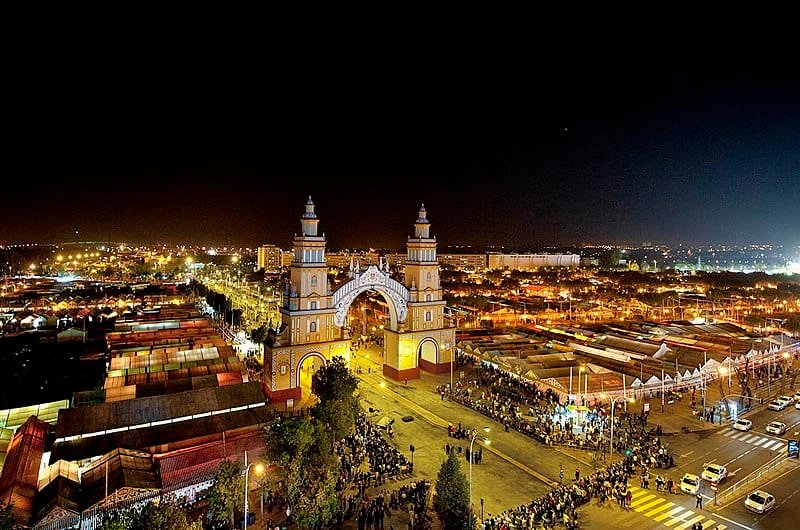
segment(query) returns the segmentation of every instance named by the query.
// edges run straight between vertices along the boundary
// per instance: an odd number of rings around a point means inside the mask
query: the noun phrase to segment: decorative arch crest
[[[387,272],[381,271],[378,267],[371,265],[363,271],[357,271],[353,273],[353,279],[343,285],[333,293],[333,304],[336,310],[334,318],[334,322],[337,327],[344,327],[346,320],[346,316],[351,304],[359,295],[368,290],[376,290],[384,296],[388,304],[391,322],[391,329],[398,330],[398,323],[405,322],[408,309],[409,292],[404,285],[390,277]]]

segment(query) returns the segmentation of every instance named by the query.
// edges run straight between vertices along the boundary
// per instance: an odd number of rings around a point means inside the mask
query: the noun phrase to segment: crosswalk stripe
[[[700,521],[706,517],[702,515],[698,515],[698,516],[690,520],[688,520],[681,524],[675,527],[675,530],[684,530],[690,526],[691,525]]]
[[[674,506],[674,503],[670,502],[667,502],[667,503],[660,506],[644,514],[646,517],[650,517],[658,513]]]
[[[648,494],[648,491],[643,489],[638,490],[640,491],[635,491],[635,492],[631,490],[631,495],[632,499],[637,499],[635,498],[640,497]]]
[[[761,437],[760,439],[752,443],[757,446],[762,446],[771,442],[772,441],[768,438]]]
[[[688,510],[684,512],[665,522],[664,523],[665,526],[670,527],[686,519],[695,515],[695,512]]]
[[[656,521],[661,521],[678,513],[684,510],[684,508],[680,506],[678,506],[670,511],[653,518]]]
[[[743,437],[744,433],[735,433],[737,434],[733,434],[729,435],[729,437],[735,440],[738,440],[742,435]]]
[[[772,449],[777,449],[783,446],[785,442],[777,441],[775,442],[774,443]]]
[[[703,530],[706,530],[711,526],[715,524],[715,521],[710,519],[708,519],[704,522],[703,523],[703,527],[702,525]]]
[[[730,428],[726,428],[726,429],[721,430],[719,434],[726,436],[728,436],[734,431]]]
[[[753,435],[749,435],[745,437],[740,439],[742,441],[746,443],[751,443],[751,442],[760,437]]]
[[[633,501],[630,505],[631,507],[635,507],[656,497],[655,495],[651,494],[650,494]]]
[[[721,524],[716,527],[716,530],[726,530],[728,528],[727,525]]]
[[[635,511],[640,512],[644,511],[652,507],[662,503],[667,502],[663,499],[661,498],[657,498],[648,503],[641,506],[637,507]]]

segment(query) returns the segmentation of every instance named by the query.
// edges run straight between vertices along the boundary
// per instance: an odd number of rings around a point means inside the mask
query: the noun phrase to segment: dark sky
[[[120,56],[56,53],[44,62],[13,64],[4,107],[6,136],[0,242],[65,242],[77,228],[84,239],[142,242],[184,242],[216,245],[274,243],[288,248],[306,197],[312,194],[331,247],[402,247],[421,201],[427,205],[434,232],[443,244],[501,244],[518,247],[553,244],[666,242],[800,244],[800,84],[795,63],[753,61],[661,60],[619,62],[595,55],[581,62],[533,55],[521,62],[459,56],[453,49],[429,56],[341,56],[332,51],[307,61],[287,56],[281,61],[195,57],[184,49],[143,57],[131,50]]]

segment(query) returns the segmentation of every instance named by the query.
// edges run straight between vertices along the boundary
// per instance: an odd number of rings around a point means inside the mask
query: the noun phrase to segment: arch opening
[[[318,352],[309,352],[301,357],[296,366],[295,381],[296,386],[301,389],[301,401],[305,407],[311,405],[317,400],[311,391],[312,378],[315,372],[320,368],[326,365],[326,360],[323,355]]]

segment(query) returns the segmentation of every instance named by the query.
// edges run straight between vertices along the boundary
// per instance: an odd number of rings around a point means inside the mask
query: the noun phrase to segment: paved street
[[[436,385],[449,382],[449,375],[423,374],[420,380],[410,381],[408,386],[383,378],[379,373],[380,354],[378,349],[359,351],[356,362],[363,369],[361,390],[366,406],[377,410],[372,420],[395,419],[395,443],[407,454],[409,443],[416,446],[415,465],[420,476],[434,480],[444,454],[444,443],[454,443],[466,448],[468,441],[456,441],[446,436],[446,424],[461,422],[465,428],[489,426],[491,445],[484,448],[484,463],[474,466],[474,501],[479,511],[479,498],[485,498],[486,513],[494,513],[520,504],[548,491],[551,483],[558,481],[560,469],[564,469],[565,480],[572,478],[577,466],[584,475],[592,470],[592,454],[588,452],[550,448],[516,432],[504,433],[501,425],[469,409],[440,398],[433,390]],[[758,517],[744,509],[741,497],[726,506],[713,506],[713,490],[703,481],[704,509],[696,509],[694,497],[683,494],[655,493],[652,481],[650,490],[641,490],[636,479],[630,481],[634,505],[626,511],[609,501],[602,507],[594,500],[580,511],[584,528],[618,528],[622,526],[636,526],[643,529],[664,527],[683,530],[700,521],[704,528],[784,528],[787,521],[797,520],[800,515],[800,503],[796,502],[800,475],[794,470],[762,487],[778,497],[778,507],[770,514]],[[786,448],[786,438],[800,429],[800,412],[792,407],[776,412],[761,408],[745,416],[754,422],[751,432],[741,433],[724,425],[695,422],[692,433],[682,434],[676,429],[664,437],[676,458],[677,467],[664,474],[679,482],[684,473],[700,474],[705,463],[725,464],[731,475],[721,487],[721,491],[742,479]],[[764,426],[775,419],[790,426],[786,435],[780,437],[767,434]],[[685,422],[684,410],[669,418],[669,407],[665,414],[656,413],[656,419],[675,426]],[[403,423],[401,418],[406,415],[414,416],[414,422]],[[366,373],[366,366],[371,366],[371,373]],[[657,475],[661,470],[656,469],[650,472]]]

